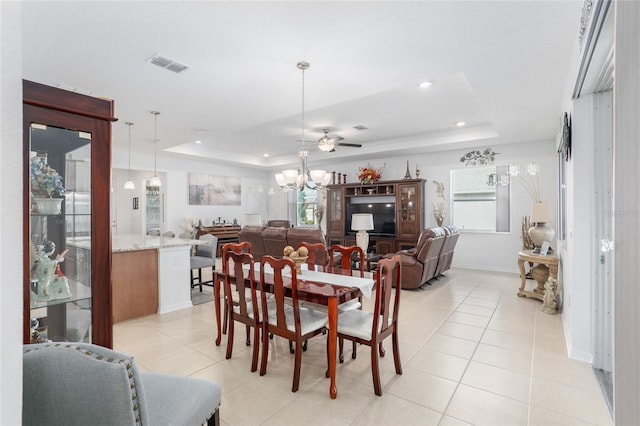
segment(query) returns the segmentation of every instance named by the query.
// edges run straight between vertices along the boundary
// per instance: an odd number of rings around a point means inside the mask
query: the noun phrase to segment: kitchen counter
[[[194,239],[185,239],[170,237],[129,234],[122,235],[116,235],[112,236],[112,251],[117,252],[152,249],[156,249],[168,247],[190,246],[204,244],[208,244],[208,242]]]
[[[153,314],[161,314],[191,307],[190,266],[191,249],[193,245],[210,244],[210,242],[200,240],[155,236],[127,234],[112,236],[112,279],[113,301],[113,321],[117,322]],[[80,240],[73,244],[81,244]]]

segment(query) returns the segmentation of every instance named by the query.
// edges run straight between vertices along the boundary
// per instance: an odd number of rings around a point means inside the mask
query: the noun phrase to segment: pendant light
[[[125,123],[129,128],[128,133],[129,131],[129,140],[128,161],[128,179],[124,184],[124,189],[130,190],[134,190],[135,189],[135,185],[131,178],[131,126],[135,123],[129,122],[125,122]]]
[[[297,62],[297,68],[302,71],[302,149],[299,153],[300,157],[301,166],[299,170],[292,169],[284,170],[274,176],[281,189],[286,190],[293,190],[297,189],[301,191],[306,187],[312,189],[319,189],[328,184],[332,175],[324,170],[313,170],[309,171],[307,167],[307,160],[308,152],[305,148],[305,109],[304,72],[311,67],[309,63],[305,61]]]
[[[161,113],[157,111],[151,111],[155,118],[154,137],[153,141],[154,145],[154,175],[151,179],[149,185],[153,187],[160,187],[162,183],[157,174],[157,144],[159,140],[157,138],[157,116]]]

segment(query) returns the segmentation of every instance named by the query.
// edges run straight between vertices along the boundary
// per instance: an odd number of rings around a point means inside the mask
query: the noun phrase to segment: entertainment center
[[[414,247],[421,232],[424,227],[424,209],[422,204],[424,195],[424,179],[405,179],[392,181],[381,181],[371,184],[350,183],[329,185],[327,189],[327,238],[329,244],[355,245],[355,231],[351,230],[351,216],[355,213],[373,213],[374,229],[369,232],[370,238],[369,251],[378,254],[385,254]]]

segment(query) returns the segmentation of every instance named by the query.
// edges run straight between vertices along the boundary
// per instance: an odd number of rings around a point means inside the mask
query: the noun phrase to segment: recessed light
[[[266,158],[270,156],[269,155],[268,153],[264,153],[263,156],[264,157]]]
[[[431,87],[433,83],[429,81],[423,81],[425,82],[421,82],[419,85],[420,88],[425,89]]]
[[[200,140],[195,140],[194,142],[197,144],[201,144],[203,142]]]
[[[459,121],[454,124],[458,127],[464,127],[466,124],[467,123],[463,121]]]

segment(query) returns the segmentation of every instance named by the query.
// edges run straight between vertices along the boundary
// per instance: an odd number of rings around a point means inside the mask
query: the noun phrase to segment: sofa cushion
[[[292,228],[288,230],[287,236],[287,240],[288,244],[296,249],[304,242],[313,244],[314,243],[320,243],[326,246],[325,238],[323,233],[320,228]]]
[[[288,228],[272,227],[267,227],[262,232],[262,238],[265,250],[265,254],[279,258],[283,256],[283,249],[288,245],[287,238]],[[255,254],[254,255],[254,259],[260,259]]]
[[[251,245],[251,251],[255,259],[259,260],[263,256],[267,253],[266,252],[262,237],[262,232],[267,228],[262,226],[244,226],[239,233],[239,242],[249,242]]]

